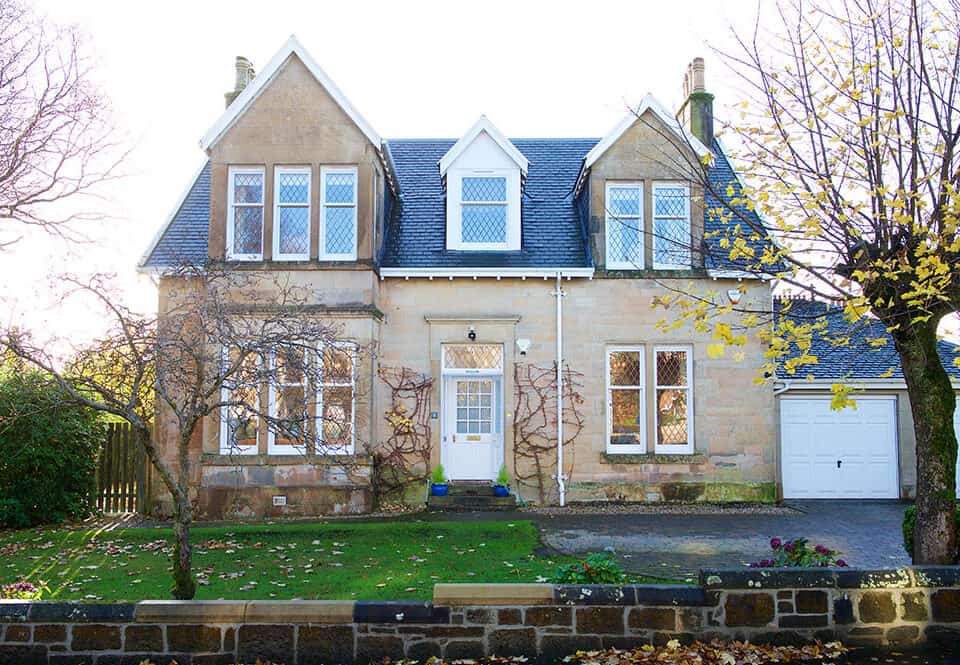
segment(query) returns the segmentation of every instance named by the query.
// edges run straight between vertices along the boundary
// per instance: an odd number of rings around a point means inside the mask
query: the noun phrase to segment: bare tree
[[[736,49],[718,54],[744,89],[739,118],[723,127],[738,149],[732,155],[750,186],[735,177],[717,178],[715,170],[722,155],[697,159],[689,141],[664,154],[679,176],[702,185],[708,243],[667,240],[705,265],[778,281],[838,307],[850,328],[840,335],[821,309],[788,306],[776,313],[734,305],[723,294],[684,286],[654,303],[672,311],[671,327],[686,322],[713,336],[711,355],[746,343],[748,334],[756,333],[768,346],[765,380],[773,380],[779,369],[790,376],[819,361],[814,350],[820,342],[835,347],[848,346],[859,331],[871,331],[866,351],[883,349],[889,337],[875,334],[877,320],[893,340],[909,395],[917,444],[917,509],[914,562],[929,564],[953,563],[957,552],[954,517],[957,443],[953,427],[955,395],[938,350],[938,325],[960,307],[960,14],[956,0],[782,0],[774,5],[772,22],[759,15],[752,35],[736,35]],[[841,380],[833,387],[835,409],[853,404],[854,384]]]
[[[294,452],[310,458],[341,454],[355,433],[354,392],[328,389],[319,405],[317,385],[350,385],[363,349],[341,339],[341,331],[317,313],[316,296],[310,289],[294,286],[279,277],[212,264],[202,267],[185,265],[165,276],[169,284],[158,317],[143,316],[121,304],[105,278],[63,278],[69,289],[64,298],[85,298],[111,323],[108,332],[92,344],[71,353],[69,363],[52,353],[50,342],[39,344],[28,335],[14,329],[0,335],[0,349],[50,373],[74,402],[124,418],[136,429],[148,458],[172,500],[175,541],[173,560],[173,597],[191,599],[195,593],[190,540],[195,485],[191,479],[192,466],[201,446],[198,440],[202,420],[212,416],[224,421],[226,438],[220,449],[230,455],[255,451],[261,423]],[[155,407],[144,400],[148,384],[156,392],[158,423],[150,422]],[[165,445],[151,436],[155,424],[161,440],[174,445]]]
[[[27,227],[35,227],[57,235],[74,237],[69,222],[102,217],[95,207],[99,202],[92,196],[97,186],[113,178],[119,160],[108,115],[108,102],[92,81],[90,64],[83,52],[81,40],[76,30],[56,27],[34,15],[30,9],[15,0],[0,0],[0,221],[0,249],[16,242]],[[85,210],[77,199],[91,195],[92,205]]]

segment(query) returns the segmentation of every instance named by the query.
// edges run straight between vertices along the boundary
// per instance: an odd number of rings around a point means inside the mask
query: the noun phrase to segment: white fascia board
[[[377,149],[381,150],[382,140],[379,135],[350,102],[342,92],[301,44],[295,35],[291,35],[285,44],[271,59],[264,68],[236,98],[217,121],[206,133],[200,141],[200,147],[206,151],[210,149],[237,120],[277,74],[291,55],[296,55],[324,88]]]
[[[878,378],[845,380],[840,378],[833,380],[819,380],[811,381],[801,378],[795,379],[778,379],[776,383],[782,385],[783,389],[779,394],[788,392],[808,390],[829,391],[833,385],[838,383],[851,386],[855,389],[872,390],[908,390],[904,380],[895,378],[883,379]],[[960,390],[960,379],[951,377],[950,381],[954,388]],[[855,392],[851,397],[855,400],[857,396]]]
[[[153,252],[180,210],[193,187],[208,162],[205,158],[190,180],[178,199],[176,204],[167,217],[165,221],[154,235],[147,248],[139,260],[136,266],[137,271],[146,274],[150,274],[153,269],[146,268],[146,263]]]
[[[655,114],[673,134],[685,144],[689,144],[697,155],[702,159],[712,155],[712,151],[695,136],[685,130],[679,122],[652,94],[648,93],[643,98],[637,108],[627,115],[603,138],[588,152],[584,159],[583,170],[589,169],[607,150],[619,140],[621,136],[649,110]]]
[[[421,278],[523,278],[529,277],[538,278],[556,277],[558,273],[563,277],[570,278],[593,278],[594,268],[561,268],[407,268],[381,268],[379,272],[382,279],[387,277],[408,278],[412,277]]]
[[[529,163],[527,159],[496,127],[486,116],[482,115],[466,133],[458,140],[438,162],[441,175],[445,175],[448,169],[456,160],[473,142],[479,134],[486,133],[517,165],[523,174],[527,174]]]

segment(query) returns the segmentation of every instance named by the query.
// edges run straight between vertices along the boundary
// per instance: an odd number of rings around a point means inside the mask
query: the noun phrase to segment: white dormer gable
[[[447,249],[463,251],[515,251],[521,249],[521,187],[529,165],[526,158],[484,115],[471,128],[439,161],[440,176],[446,181],[447,201]]]

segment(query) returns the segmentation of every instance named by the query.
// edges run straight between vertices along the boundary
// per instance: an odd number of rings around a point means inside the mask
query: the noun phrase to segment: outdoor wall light
[[[521,356],[525,356],[531,344],[531,340],[526,338],[520,338],[515,340]]]
[[[467,338],[471,341],[475,341],[477,337],[477,335],[474,326],[470,326],[467,334]]]
[[[731,304],[735,305],[739,304],[743,294],[741,290],[738,288],[736,289],[727,289],[727,295],[729,300]]]

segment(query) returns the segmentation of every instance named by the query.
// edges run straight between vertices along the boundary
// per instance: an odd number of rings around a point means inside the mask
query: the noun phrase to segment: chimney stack
[[[234,90],[225,93],[225,103],[228,108],[233,101],[249,84],[255,76],[255,71],[252,63],[246,58],[242,56],[237,56],[235,62],[235,83]]]
[[[706,91],[705,84],[705,67],[703,58],[696,57],[689,64],[683,80],[683,93],[685,100],[681,109],[682,122],[688,130],[710,149],[714,138],[713,103],[714,96]]]

